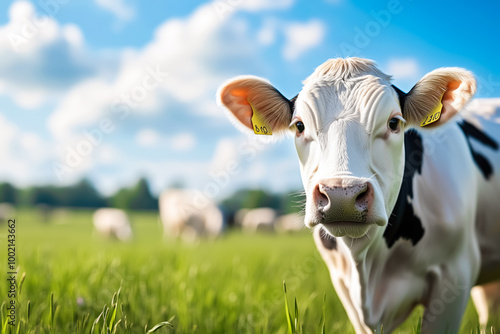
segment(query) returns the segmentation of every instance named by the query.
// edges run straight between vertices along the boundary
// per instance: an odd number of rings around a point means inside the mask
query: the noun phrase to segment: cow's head
[[[238,126],[253,130],[252,116],[256,113],[262,123],[271,128],[274,133],[290,131],[295,134],[295,143],[300,162],[301,175],[306,194],[305,224],[310,228],[321,223],[332,236],[357,238],[374,233],[387,225],[389,216],[393,209],[401,186],[404,166],[404,131],[411,127],[418,127],[425,118],[437,110],[441,110],[440,118],[426,127],[440,126],[452,117],[465,105],[475,92],[476,86],[473,76],[467,71],[457,68],[441,68],[426,74],[406,95],[390,84],[391,78],[380,71],[372,61],[356,58],[328,60],[317,68],[305,81],[302,90],[295,99],[288,100],[267,81],[256,77],[236,77],[222,86],[218,94],[219,101],[227,108]]]

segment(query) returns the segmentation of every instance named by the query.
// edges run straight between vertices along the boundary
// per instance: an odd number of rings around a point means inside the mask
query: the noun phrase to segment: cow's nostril
[[[327,205],[329,202],[329,200],[325,187],[319,184],[317,185],[316,185],[314,193],[315,197],[315,200],[318,205],[322,207]]]
[[[368,189],[367,189],[358,194],[358,196],[356,198],[356,204],[361,204],[366,201],[366,200],[368,193]]]
[[[366,185],[365,189],[360,192],[357,196],[355,200],[355,205],[359,208],[363,208],[363,209],[369,206],[370,205],[372,189],[370,184],[366,184]]]

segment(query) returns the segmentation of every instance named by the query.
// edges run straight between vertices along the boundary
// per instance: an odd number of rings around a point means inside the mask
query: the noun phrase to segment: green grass
[[[17,322],[21,333],[145,333],[150,330],[159,333],[286,333],[290,331],[301,333],[354,333],[340,302],[335,294],[325,265],[316,251],[311,235],[307,232],[284,235],[247,235],[233,231],[216,240],[187,244],[171,239],[163,240],[156,213],[130,213],[136,239],[128,243],[120,243],[93,236],[90,210],[57,211],[45,225],[34,211],[24,210],[17,214],[17,246],[18,282],[24,272],[25,278],[18,292]],[[400,329],[400,333],[416,333],[423,312],[419,307]],[[462,327],[463,334],[477,329],[477,318],[473,307],[470,303]],[[9,301],[6,295],[6,279],[0,279],[0,303]],[[0,229],[0,244],[5,245],[7,229],[4,224]],[[9,333],[5,315],[5,306],[2,306],[2,331]],[[6,251],[1,246],[0,267],[6,269]],[[286,295],[291,306],[286,313],[282,281],[286,281]]]

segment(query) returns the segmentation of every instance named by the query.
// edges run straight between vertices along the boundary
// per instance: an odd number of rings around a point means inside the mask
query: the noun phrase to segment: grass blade
[[[119,319],[114,326],[112,333],[112,334],[116,334],[118,326],[122,321],[122,319]]]
[[[53,327],[54,313],[54,295],[52,291],[49,300],[49,323],[51,328]]]
[[[146,332],[146,334],[154,333],[155,332],[159,329],[165,326],[166,326],[173,329],[174,327],[170,322],[166,321],[159,323]]]
[[[296,296],[294,302],[295,306],[295,311],[294,332],[298,333],[299,331],[299,320],[298,309]]]
[[[100,319],[104,313],[106,308],[106,306],[105,304],[102,311],[94,321],[91,329],[91,334],[93,334],[95,329],[96,329],[96,327],[95,327],[98,323],[100,320]],[[97,328],[98,329],[98,326]]]
[[[288,332],[289,334],[293,334],[292,324],[292,320],[288,305],[286,288],[286,284],[284,280],[283,282],[283,285],[285,301],[285,310],[288,328]]]
[[[30,300],[28,300],[27,305],[27,322],[29,323],[31,311],[31,304]]]
[[[18,296],[20,296],[22,291],[23,284],[25,280],[26,274],[24,271],[19,282]]]
[[[422,317],[420,317],[417,324],[417,332],[415,333],[420,334],[421,332],[421,327],[422,321]]]
[[[326,334],[326,328],[325,324],[326,318],[326,293],[324,293],[323,300],[322,313],[320,321],[320,333],[322,334]]]

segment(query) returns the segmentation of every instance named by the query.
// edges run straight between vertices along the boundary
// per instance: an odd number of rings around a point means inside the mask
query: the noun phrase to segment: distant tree
[[[60,195],[65,206],[76,207],[87,207],[94,208],[106,206],[106,202],[102,196],[98,192],[90,181],[86,179],[82,179],[81,181],[71,186],[60,189]]]
[[[108,204],[109,202],[110,206],[118,208],[127,209],[130,202],[131,193],[130,189],[129,189],[124,188],[119,190],[108,199]]]
[[[269,207],[278,210],[282,210],[282,200],[281,195],[275,194],[271,194],[263,190],[259,189],[243,189],[237,191],[229,197],[221,202],[222,205],[229,210],[236,211],[242,208],[246,208],[251,209],[261,207]]]
[[[47,186],[33,187],[30,191],[30,196],[28,204],[31,206],[39,204],[43,204],[51,206],[61,206],[61,201],[58,197],[57,193],[57,189],[55,187]]]
[[[158,202],[156,198],[151,194],[148,182],[145,178],[141,178],[136,185],[131,191],[130,197],[130,201],[129,205],[130,209],[141,209],[150,210],[158,208]]]
[[[124,188],[120,190],[112,196],[109,200],[112,206],[124,209],[144,210],[148,210],[157,209],[158,205],[158,200],[151,194],[148,182],[145,178],[141,178],[134,187],[130,188]]]
[[[0,202],[6,202],[14,204],[17,204],[18,200],[18,190],[11,184],[6,182],[0,184]]]

